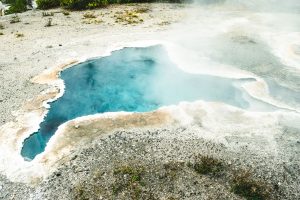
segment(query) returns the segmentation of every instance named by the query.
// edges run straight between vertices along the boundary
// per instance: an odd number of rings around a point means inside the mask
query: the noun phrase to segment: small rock
[[[71,160],[75,160],[78,156],[76,155],[72,157]]]
[[[280,186],[281,184],[281,182],[278,182],[277,185]]]
[[[79,125],[75,125],[75,127],[77,130],[80,126]]]
[[[58,177],[61,176],[61,172],[57,172],[54,174]]]

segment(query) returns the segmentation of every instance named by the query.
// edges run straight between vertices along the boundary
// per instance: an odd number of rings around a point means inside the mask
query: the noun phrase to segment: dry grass
[[[15,15],[11,18],[10,23],[12,24],[21,22],[21,21],[18,15]]]
[[[142,14],[140,13],[147,13],[151,11],[151,9],[147,7],[140,7],[142,8],[138,8],[134,10],[134,12]]]
[[[153,184],[162,184],[160,188],[173,188],[176,183],[188,174],[192,175],[192,181],[203,179],[203,176],[194,176],[195,172],[196,172],[202,175],[210,175],[205,177],[215,181],[220,181],[221,184],[225,184],[228,189],[228,192],[232,192],[248,200],[268,200],[272,194],[269,185],[262,181],[254,179],[250,173],[242,171],[236,174],[221,161],[211,156],[205,156],[197,155],[193,161],[194,162],[172,161],[159,165],[141,165],[138,161],[127,163],[118,164],[109,171],[103,170],[98,168],[94,168],[87,179],[82,180],[75,185],[72,190],[73,199],[99,199],[100,196],[103,199],[111,198],[112,199],[130,199],[134,200],[139,199],[156,199],[156,194],[151,191]],[[182,198],[171,192],[165,199],[175,200]],[[110,184],[103,186],[106,181]],[[232,179],[227,177],[233,177]]]
[[[42,15],[43,17],[54,16],[54,12],[42,12]]]
[[[133,25],[141,23],[144,21],[141,17],[141,15],[140,17],[141,11],[135,10],[126,10],[122,12],[116,12],[114,16],[115,20],[116,23],[127,24],[133,24]]]
[[[170,162],[169,162],[163,165],[163,167],[166,172],[166,174],[164,174],[172,180],[176,180],[175,179],[180,171],[182,170],[184,166],[184,162],[172,161]]]
[[[52,18],[48,18],[48,20],[46,24],[45,23],[45,27],[49,27],[53,26],[52,22]]]
[[[70,14],[70,12],[66,11],[61,12],[64,14],[62,15],[69,16]]]
[[[83,18],[86,19],[97,18],[97,17],[94,12],[87,12],[83,14]]]
[[[115,182],[113,186],[112,185],[113,194],[117,195],[119,193],[123,191],[127,191],[132,199],[139,199],[141,195],[142,191],[142,188],[144,184],[142,180],[142,176],[144,173],[144,169],[142,166],[134,165],[125,165],[115,169],[113,173],[115,178]]]
[[[194,163],[190,163],[189,166],[193,168],[197,173],[207,175],[205,174],[210,174],[215,175],[219,173],[224,170],[224,166],[223,166],[222,162],[215,158],[209,156],[205,156],[199,155],[197,156],[196,157]]]
[[[103,22],[103,20],[99,19],[86,19],[81,22],[84,24],[99,24]]]
[[[99,24],[103,22],[103,20],[102,19],[98,19],[96,14],[93,12],[87,12],[83,14],[83,19],[82,23],[85,24]]]

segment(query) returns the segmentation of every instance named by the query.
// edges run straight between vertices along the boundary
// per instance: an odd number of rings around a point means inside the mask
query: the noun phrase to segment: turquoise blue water
[[[236,85],[246,80],[236,80],[205,75],[191,74],[185,72],[181,70],[169,60],[167,53],[162,46],[153,46],[145,48],[125,48],[121,50],[113,52],[110,56],[91,60],[74,66],[63,71],[60,76],[65,81],[65,92],[62,97],[51,103],[49,111],[43,122],[40,125],[40,129],[25,140],[21,153],[24,158],[31,160],[38,154],[43,152],[47,143],[57,130],[60,125],[77,117],[99,113],[124,111],[137,112],[145,112],[154,110],[164,105],[168,105],[177,104],[181,101],[191,101],[200,100],[224,102],[228,104],[242,108],[246,108],[250,105],[242,96],[243,92]]]

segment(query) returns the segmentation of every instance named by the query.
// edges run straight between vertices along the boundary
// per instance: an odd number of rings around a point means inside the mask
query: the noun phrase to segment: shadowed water
[[[135,112],[145,112],[154,110],[164,105],[168,105],[177,104],[181,101],[192,101],[199,100],[223,102],[238,107],[247,109],[251,104],[244,98],[246,94],[239,87],[240,83],[254,80],[237,80],[205,75],[193,74],[187,73],[181,70],[170,61],[166,52],[161,46],[154,46],[145,48],[127,48],[113,52],[110,56],[96,59],[85,62],[64,70],[60,76],[64,81],[65,85],[65,92],[62,97],[50,104],[50,109],[44,120],[40,125],[40,129],[25,140],[21,153],[26,159],[32,159],[38,154],[43,152],[47,143],[57,130],[60,125],[72,119],[79,117],[98,113],[124,111]]]

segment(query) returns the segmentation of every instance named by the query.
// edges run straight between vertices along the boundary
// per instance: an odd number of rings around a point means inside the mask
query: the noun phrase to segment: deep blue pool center
[[[46,145],[49,140],[55,133],[60,125],[68,121],[79,117],[98,113],[123,111],[134,112],[143,112],[152,111],[162,106],[176,104],[182,101],[193,101],[197,100],[216,101],[222,102],[242,108],[247,108],[250,104],[243,98],[245,94],[238,84],[246,80],[239,80],[223,78],[212,76],[187,73],[178,68],[176,65],[169,60],[166,50],[162,46],[158,45],[144,48],[125,48],[114,52],[109,56],[90,60],[67,69],[61,73],[60,78],[64,80],[65,86],[65,91],[62,97],[51,103],[49,111],[44,120],[40,125],[40,129],[25,140],[21,153],[25,159],[32,160],[35,156],[44,151]]]

